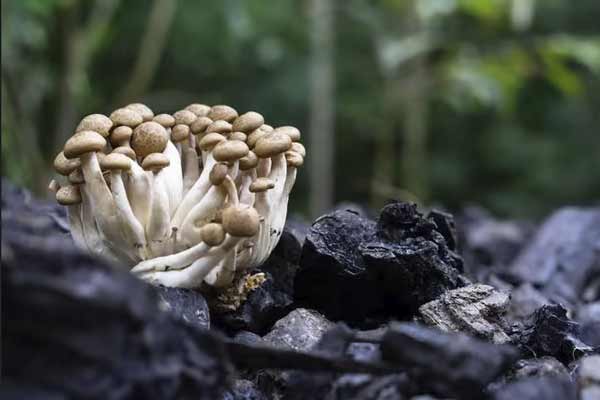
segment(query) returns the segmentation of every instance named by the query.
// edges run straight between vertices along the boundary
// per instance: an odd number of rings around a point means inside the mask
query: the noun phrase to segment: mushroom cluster
[[[94,113],[83,118],[54,161],[54,169],[66,178],[65,185],[53,180],[48,188],[54,192],[59,203],[67,207],[71,232],[76,244],[85,250],[131,268],[134,274],[154,284],[190,288],[199,287],[203,282],[215,287],[225,287],[231,284],[236,272],[247,270],[264,262],[278,242],[286,219],[288,198],[296,178],[297,168],[303,164],[305,149],[299,141],[301,132],[292,126],[273,127],[266,124],[262,115],[252,111],[239,115],[234,108],[224,105],[193,104],[173,114],[155,114],[144,104],[136,103],[116,110],[109,116]]]

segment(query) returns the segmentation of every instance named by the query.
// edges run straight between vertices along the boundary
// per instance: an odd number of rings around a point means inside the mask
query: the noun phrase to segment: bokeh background
[[[352,201],[376,208],[390,197],[415,200],[424,205],[441,205],[455,211],[475,202],[502,216],[536,218],[561,205],[598,203],[600,191],[600,0],[255,0],[2,0],[2,174],[44,196],[52,173],[51,162],[80,119],[91,112],[105,113],[131,102],[144,102],[157,112],[174,112],[193,102],[231,105],[241,111],[257,110],[273,125],[290,124],[300,128],[309,154],[292,196],[291,209],[312,218],[339,201]]]

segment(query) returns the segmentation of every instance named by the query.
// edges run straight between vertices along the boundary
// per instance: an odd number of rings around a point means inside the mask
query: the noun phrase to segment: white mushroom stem
[[[165,149],[163,153],[169,160],[169,165],[163,168],[158,174],[166,187],[169,200],[169,215],[172,216],[180,203],[183,193],[183,178],[182,174],[180,153],[172,142],[168,141]]]
[[[181,226],[186,216],[194,206],[196,204],[201,201],[202,197],[206,194],[212,185],[210,184],[209,175],[211,170],[215,163],[215,160],[210,153],[206,159],[206,163],[200,176],[188,192],[183,198],[172,219],[171,224],[177,231]]]
[[[183,159],[183,167],[184,171],[183,176],[183,194],[185,195],[190,189],[200,176],[200,172],[198,156],[194,147],[190,146],[186,146],[183,150],[184,154]]]
[[[253,181],[256,180],[256,170],[254,169],[242,172],[240,179],[239,200],[242,204],[245,204],[250,206],[254,205],[255,199],[255,193],[250,192],[249,188]]]
[[[228,286],[233,280],[236,269],[237,249],[237,245],[232,249],[230,250],[216,267],[212,269],[204,279],[206,283],[214,287],[221,288]]]
[[[197,203],[188,214],[180,228],[177,232],[177,247],[186,246],[197,241],[200,236],[200,228],[204,225],[212,220],[223,206],[227,192],[221,188],[213,185],[207,193],[198,204]]]
[[[199,287],[204,279],[211,271],[223,258],[229,251],[233,249],[242,238],[234,237],[228,235],[221,246],[212,248],[205,256],[199,258],[189,266],[180,270],[158,271],[153,271],[140,274],[141,277],[153,284],[157,285],[161,284],[166,286],[186,288],[194,288]]]
[[[128,199],[127,198],[126,190],[123,182],[120,170],[113,170],[111,173],[111,189],[124,232],[126,240],[136,249],[138,257],[142,259],[146,257],[145,253],[146,241],[144,229],[141,223],[136,218],[133,212]]]
[[[150,175],[154,173],[150,172],[148,173],[152,178],[152,202],[150,220],[146,230],[148,243],[151,253],[155,256],[160,255],[166,246],[166,241],[168,241],[171,232],[170,227],[169,201],[166,189],[159,174]]]
[[[78,248],[89,251],[91,250],[88,246],[85,239],[82,218],[82,204],[75,204],[67,207],[67,213],[69,222],[70,232],[73,239]]]
[[[269,158],[260,158],[258,164],[256,168],[258,176],[259,177],[267,177],[269,174],[271,167],[271,159]]]
[[[142,169],[140,165],[135,162],[132,162],[131,169],[128,173],[129,177],[129,184],[127,188],[127,195],[130,200],[133,213],[138,221],[140,222],[145,229],[147,229],[150,220],[150,216],[152,197],[152,186],[150,176]]]
[[[151,271],[162,271],[180,269],[184,268],[188,266],[198,259],[205,256],[211,248],[211,247],[202,242],[194,246],[181,252],[165,256],[158,257],[140,262],[130,271],[135,274],[139,274]]]

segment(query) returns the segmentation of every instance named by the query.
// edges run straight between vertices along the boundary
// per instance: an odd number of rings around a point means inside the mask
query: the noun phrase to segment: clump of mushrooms
[[[290,126],[274,128],[266,124],[262,115],[252,111],[239,115],[234,108],[224,105],[192,104],[173,114],[156,114],[144,104],[136,103],[116,110],[109,116],[94,113],[83,118],[54,161],[55,171],[66,178],[52,181],[49,186],[59,203],[67,207],[72,236],[78,247],[128,268],[136,275],[154,284],[197,289],[204,283],[217,288],[224,288],[231,284],[235,275],[259,265],[265,261],[279,240],[285,223],[289,196],[296,179],[297,168],[303,164],[305,150],[300,141],[300,130]]]

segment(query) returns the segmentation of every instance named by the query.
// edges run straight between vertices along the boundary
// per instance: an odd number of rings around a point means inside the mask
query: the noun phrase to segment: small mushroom
[[[77,158],[73,159],[69,159],[65,156],[63,151],[61,151],[54,160],[54,169],[60,174],[64,176],[68,176],[71,172],[81,167],[81,161]]]
[[[192,133],[195,135],[201,134],[205,132],[206,128],[212,124],[213,120],[205,116],[201,116],[196,119],[190,126]]]
[[[139,157],[144,158],[150,154],[155,153],[161,153],[165,150],[168,140],[168,134],[165,128],[157,122],[151,121],[142,123],[134,129],[131,141],[131,146]]]
[[[83,118],[78,125],[75,132],[88,131],[94,131],[99,133],[104,137],[108,136],[113,123],[110,118],[102,114],[92,114]]]
[[[110,141],[113,147],[117,147],[122,146],[130,147],[130,140],[134,131],[131,127],[122,125],[117,127],[111,132],[110,137]]]
[[[111,113],[110,118],[114,125],[123,125],[131,127],[135,127],[143,122],[144,120],[141,114],[129,108],[121,108],[116,110]]]
[[[156,115],[153,119],[153,121],[158,123],[164,127],[166,128],[170,128],[174,126],[175,124],[175,118],[169,114],[158,114],[160,115]]]
[[[207,116],[213,120],[213,121],[222,120],[229,122],[231,122],[236,119],[238,115],[237,111],[233,108],[229,106],[225,105],[214,105],[211,109]]]
[[[152,203],[149,223],[147,227],[147,236],[150,241],[149,245],[151,251],[155,254],[160,254],[163,249],[162,242],[168,238],[170,233],[170,221],[169,198],[164,184],[162,180],[158,175],[161,170],[169,165],[169,159],[163,153],[151,153],[142,160],[142,168],[153,173],[152,186]]]
[[[205,130],[206,133],[216,132],[217,133],[227,134],[231,132],[232,130],[232,126],[229,122],[222,120],[216,120],[208,126]]]
[[[203,104],[199,104],[195,103],[196,104],[191,104],[186,107],[184,109],[192,112],[198,117],[205,117],[210,112],[211,108],[211,107],[208,106]]]
[[[283,127],[274,128],[273,133],[282,133],[288,135],[292,141],[296,142],[300,140],[300,136],[301,136],[300,132],[297,128],[290,126],[281,126]]]
[[[255,180],[250,186],[249,190],[253,193],[264,192],[270,189],[274,188],[275,184],[271,179],[264,177],[260,177]]]
[[[141,115],[144,122],[149,121],[150,121],[154,118],[154,114],[152,110],[147,106],[145,104],[139,103],[134,103],[127,105],[125,108],[132,110],[136,112],[140,115]]]
[[[234,120],[232,124],[232,129],[235,131],[240,131],[245,133],[249,133],[260,127],[264,124],[264,118],[261,114],[251,111],[241,115]]]

